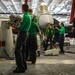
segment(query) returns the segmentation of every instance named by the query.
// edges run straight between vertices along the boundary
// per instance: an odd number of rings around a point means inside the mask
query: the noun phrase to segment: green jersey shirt
[[[62,26],[59,30],[60,35],[61,34],[65,34],[65,28]]]
[[[45,34],[48,38],[53,38],[55,34],[55,30],[56,29],[47,27]]]
[[[27,32],[29,31],[31,24],[31,18],[29,14],[27,13],[26,12],[23,16],[22,22],[20,24],[19,30]]]

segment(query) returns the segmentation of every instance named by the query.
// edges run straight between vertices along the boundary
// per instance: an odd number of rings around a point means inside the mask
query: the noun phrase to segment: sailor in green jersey
[[[38,17],[36,15],[32,14],[32,9],[29,9],[29,13],[33,19],[34,16],[34,22],[37,23],[38,23]]]
[[[24,49],[25,51],[25,45],[27,37],[27,32],[29,31],[31,24],[31,18],[28,12],[28,5],[24,4],[22,6],[22,13],[24,14],[22,20],[21,24],[20,22],[19,33],[17,39],[15,51],[16,65],[16,67],[14,71],[12,72],[15,73],[21,73],[26,72],[24,71],[28,68],[27,67],[26,61],[24,56],[26,55],[24,55],[25,53]]]
[[[38,27],[37,23],[34,22],[35,17],[33,17],[32,20],[31,26],[29,32],[28,31],[29,34],[26,46],[26,59],[31,61],[32,61],[32,64],[35,64],[36,60],[36,56],[37,44],[37,39],[36,35],[37,35],[39,31],[39,27]],[[28,58],[29,58],[30,59],[28,59]]]
[[[33,15],[34,19],[34,22],[37,23],[38,23],[38,17],[35,15]]]
[[[55,34],[55,29],[54,29],[52,24],[50,24],[49,27],[47,27],[45,34],[47,41],[46,39],[46,43],[44,51],[47,50],[49,40],[50,42],[50,49],[52,49],[53,41]]]
[[[64,38],[65,30],[64,25],[65,24],[61,23],[58,25],[62,28],[59,29],[58,27],[55,28],[59,30],[59,41],[60,53],[64,53],[64,48],[63,50],[64,42]]]

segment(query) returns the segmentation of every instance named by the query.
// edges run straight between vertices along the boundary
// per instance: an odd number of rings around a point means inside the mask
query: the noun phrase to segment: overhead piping
[[[28,4],[28,0],[25,0],[25,4]]]
[[[72,0],[72,4],[71,13],[70,19],[70,23],[72,23],[75,15],[74,12],[75,14],[75,0]]]

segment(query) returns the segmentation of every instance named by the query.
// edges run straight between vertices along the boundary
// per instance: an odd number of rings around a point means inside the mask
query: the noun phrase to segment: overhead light
[[[32,2],[37,2],[37,0],[32,0]]]
[[[47,5],[47,3],[45,2],[43,2],[39,5]]]

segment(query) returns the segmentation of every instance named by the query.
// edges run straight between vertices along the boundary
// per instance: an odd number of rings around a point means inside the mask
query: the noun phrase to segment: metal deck
[[[2,60],[1,58],[0,63],[0,75],[71,75],[75,75],[75,54],[74,53],[70,53],[67,51],[72,51],[75,52],[75,49],[73,48],[71,48],[68,50],[67,49],[65,54],[59,54],[59,56],[46,56],[42,55],[39,57],[37,57],[37,60],[35,65],[31,64],[31,62],[27,62],[28,66],[28,71],[27,69],[25,73],[21,73],[15,74],[13,72],[14,67],[15,69],[15,60]]]

